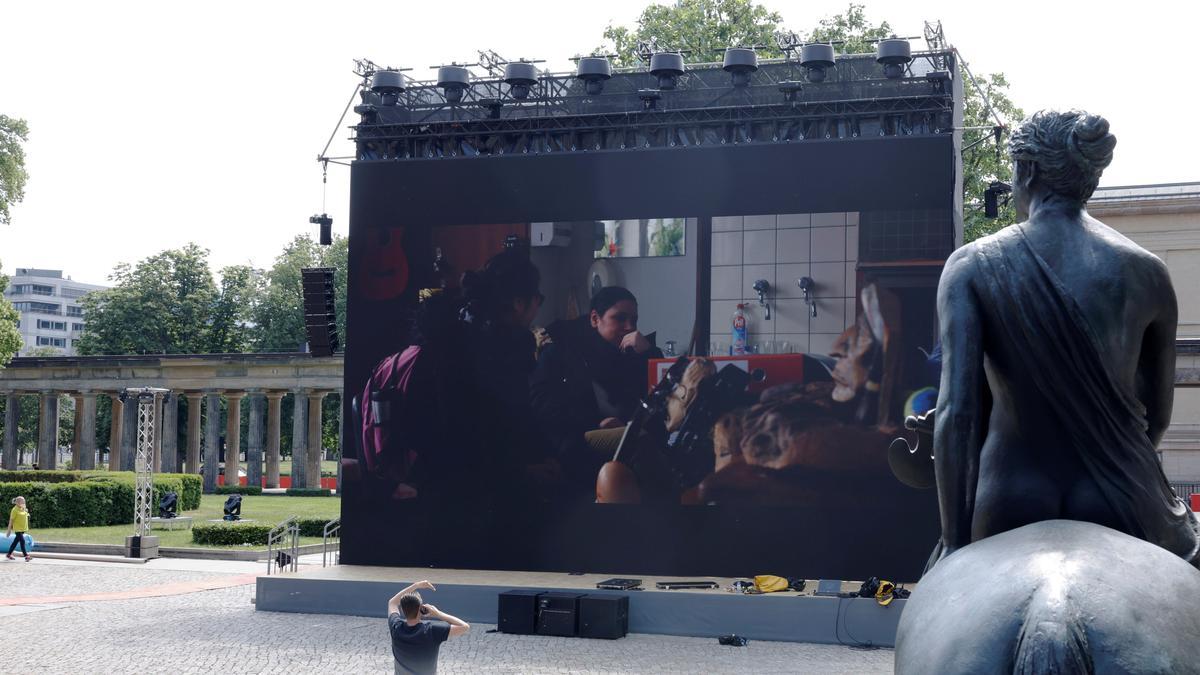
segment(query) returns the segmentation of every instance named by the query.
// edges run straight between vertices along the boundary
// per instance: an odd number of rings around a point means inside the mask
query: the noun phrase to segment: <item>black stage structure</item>
[[[807,47],[779,60],[753,60],[746,50],[730,50],[725,63],[684,64],[678,55],[654,55],[646,68],[604,71],[607,63],[584,58],[576,72],[550,74],[523,62],[496,65],[483,74],[459,66],[441,67],[437,81],[416,82],[397,71],[365,71],[355,135],[357,154],[352,166],[345,420],[357,420],[352,401],[379,360],[404,348],[408,315],[417,304],[417,291],[434,281],[432,229],[457,225],[634,218],[667,214],[696,218],[700,260],[708,251],[713,217],[727,215],[840,211],[862,212],[861,270],[886,283],[932,290],[942,262],[961,238],[960,84],[952,51],[917,52],[886,75],[876,55],[835,55]],[[766,572],[816,577],[917,579],[938,534],[936,495],[901,487],[861,495],[850,508],[683,507],[584,504],[532,510],[503,503],[457,511],[381,499],[347,480],[342,496],[343,564],[690,575],[743,575]],[[364,272],[384,249],[398,251],[404,284],[392,277],[392,293],[371,291],[381,280]],[[696,345],[707,345],[707,284],[698,284]],[[358,457],[357,429],[350,423],[345,455],[351,465]],[[859,490],[852,480],[839,489]]]

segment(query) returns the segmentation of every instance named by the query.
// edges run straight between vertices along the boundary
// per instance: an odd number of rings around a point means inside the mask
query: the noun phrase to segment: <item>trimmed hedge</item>
[[[192,528],[193,542],[197,544],[217,546],[244,545],[266,545],[269,532],[275,526],[253,523],[226,522],[228,523],[208,523],[196,525]],[[300,537],[322,537],[327,520],[315,518],[298,519]]]
[[[273,526],[269,525],[252,523],[241,524],[233,523],[209,524],[196,524],[192,529],[192,541],[197,544],[213,546],[256,545],[266,545]]]
[[[215,487],[214,494],[221,494],[262,495],[262,488],[259,486],[241,486],[243,485],[233,486],[220,485]]]
[[[135,479],[133,472],[30,472],[11,472],[24,473],[27,480],[23,482],[0,482],[0,508],[18,495],[25,496],[31,513],[31,528],[61,528],[129,524],[133,522],[133,510]],[[186,474],[156,474],[154,478],[154,504],[165,491],[175,491],[179,497],[180,510],[196,510],[200,504],[201,482],[199,477]],[[41,479],[44,474],[69,474],[78,475],[74,479],[42,481],[32,481],[27,478]]]
[[[0,482],[40,482],[51,483],[78,482],[84,480],[83,473],[78,471],[44,470],[1,470],[0,475]]]
[[[61,482],[57,483],[39,482],[0,482],[0,504],[7,505],[17,496],[24,496],[31,514],[30,523],[31,529],[112,525],[132,522],[132,491],[128,492],[128,520],[117,520],[118,512],[114,507],[124,493],[117,484],[106,482]]]
[[[290,496],[333,496],[332,491],[326,488],[304,488],[294,487],[286,489],[286,494]]]

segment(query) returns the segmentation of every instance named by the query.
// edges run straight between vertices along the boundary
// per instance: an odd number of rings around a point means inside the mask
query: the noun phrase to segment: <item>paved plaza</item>
[[[392,663],[385,619],[254,611],[252,575],[263,572],[263,564],[159,559],[143,565],[35,559],[32,563],[0,561],[0,647],[6,672],[65,673],[392,673]],[[507,635],[487,632],[495,627],[475,624],[470,635],[442,646],[439,673],[656,673],[887,673],[892,671],[892,650],[856,650],[848,647],[755,641],[742,648],[720,646],[715,639],[670,637],[636,634],[614,641]]]

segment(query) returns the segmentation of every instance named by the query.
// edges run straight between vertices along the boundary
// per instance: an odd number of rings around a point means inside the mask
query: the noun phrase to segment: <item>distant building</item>
[[[1200,287],[1200,182],[1099,188],[1086,205],[1089,213],[1162,259],[1168,268],[1178,300],[1177,360],[1176,391],[1171,423],[1159,447],[1165,471],[1172,481],[1194,483],[1194,491],[1200,491],[1200,295],[1197,291]]]
[[[81,337],[85,321],[80,299],[89,292],[108,288],[104,286],[77,282],[64,277],[61,270],[18,268],[15,275],[9,277],[9,283],[4,293],[19,312],[19,330],[23,339],[23,345],[17,356],[26,356],[36,348],[53,348],[62,356],[76,355],[76,342]]]

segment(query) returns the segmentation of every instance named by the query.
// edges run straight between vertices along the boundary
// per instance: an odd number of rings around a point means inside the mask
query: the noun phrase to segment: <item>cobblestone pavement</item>
[[[65,673],[392,673],[392,664],[385,620],[374,618],[256,612],[252,604],[254,585],[163,597],[7,608],[13,612],[0,614],[0,647],[6,672]],[[753,641],[745,648],[724,647],[709,639],[637,635],[614,641],[507,635],[486,632],[493,627],[475,624],[470,635],[443,645],[439,673],[462,673],[652,673],[656,675],[704,673],[889,673],[892,669],[891,650],[859,651],[848,647]],[[0,567],[0,590],[6,595],[32,588],[61,594],[66,587],[85,593],[198,579],[213,573],[113,565],[34,564]]]

